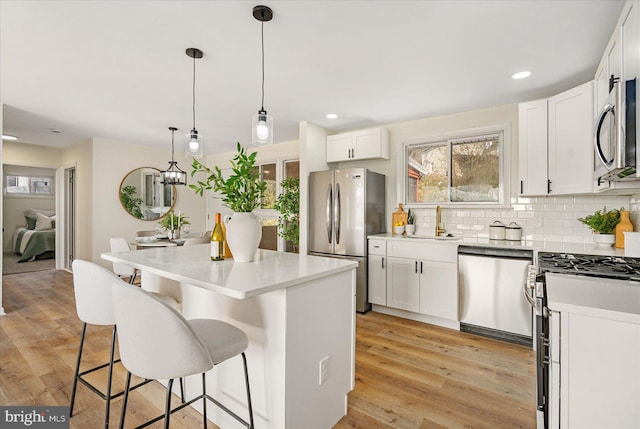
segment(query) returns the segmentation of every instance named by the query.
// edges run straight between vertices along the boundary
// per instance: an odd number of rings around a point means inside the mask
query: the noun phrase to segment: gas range
[[[541,273],[548,272],[589,276],[616,279],[640,281],[640,258],[612,256],[593,255],[562,253],[538,252],[538,268]]]

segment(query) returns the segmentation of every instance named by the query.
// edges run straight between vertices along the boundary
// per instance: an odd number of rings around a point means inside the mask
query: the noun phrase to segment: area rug
[[[38,271],[55,269],[55,259],[50,259],[36,260],[29,262],[18,263],[19,255],[8,252],[3,252],[2,274],[4,275]]]

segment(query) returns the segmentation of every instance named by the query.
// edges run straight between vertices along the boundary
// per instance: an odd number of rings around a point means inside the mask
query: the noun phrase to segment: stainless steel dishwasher
[[[526,286],[527,270],[533,261],[533,251],[524,249],[512,249],[471,246],[460,246],[458,251],[459,265],[459,313],[461,330],[530,345],[532,341],[532,310],[523,293]]]

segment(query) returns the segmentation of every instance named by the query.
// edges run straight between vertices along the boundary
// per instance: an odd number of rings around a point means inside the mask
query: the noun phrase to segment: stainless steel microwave
[[[636,103],[637,79],[629,80],[622,82],[611,76],[610,83],[610,94],[595,123],[595,164],[594,179],[599,183],[605,181],[623,181],[640,180],[637,164]]]

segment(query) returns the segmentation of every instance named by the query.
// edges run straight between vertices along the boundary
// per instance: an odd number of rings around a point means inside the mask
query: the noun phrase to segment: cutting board
[[[393,226],[398,222],[403,222],[404,225],[408,224],[407,223],[407,212],[405,212],[401,203],[399,203],[398,206],[398,210],[393,213],[392,216],[392,221],[391,230],[393,233]]]

